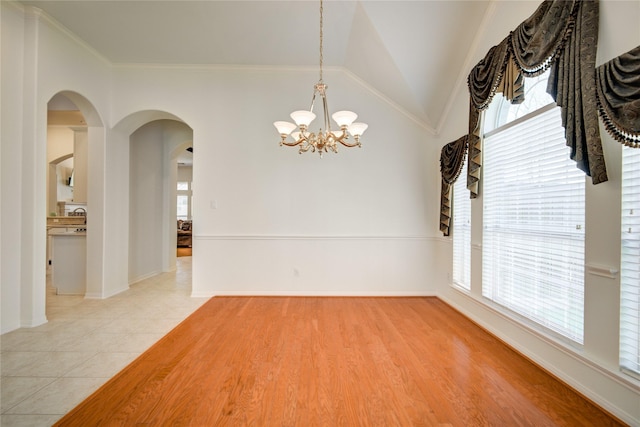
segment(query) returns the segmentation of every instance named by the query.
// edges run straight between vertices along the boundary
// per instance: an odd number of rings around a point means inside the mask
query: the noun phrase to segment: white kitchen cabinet
[[[56,288],[57,295],[84,295],[86,291],[86,232],[69,231],[59,232],[50,233],[51,243],[51,272],[52,286]]]

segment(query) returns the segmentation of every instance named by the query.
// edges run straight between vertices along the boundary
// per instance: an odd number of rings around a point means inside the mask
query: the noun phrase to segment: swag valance
[[[602,65],[597,68],[597,87],[598,103],[600,115],[608,132],[618,141],[630,147],[640,148],[640,45]]]
[[[595,63],[598,34],[598,0],[545,0],[533,15],[523,22],[499,44],[490,49],[486,56],[473,69],[468,77],[470,96],[468,185],[472,199],[479,194],[479,182],[482,163],[479,119],[481,111],[487,108],[496,92],[501,92],[513,103],[521,103],[524,99],[523,77],[533,77],[551,68],[547,91],[561,108],[566,140],[571,149],[571,158],[577,162],[577,166],[592,178],[592,182],[596,184],[607,180],[606,170],[599,132],[595,82]]]
[[[468,136],[465,135],[457,140],[447,144],[441,149],[440,167],[442,178],[441,187],[440,230],[444,235],[448,236],[451,223],[451,187],[458,178],[463,168],[468,146]]]
[[[440,228],[444,235],[449,235],[451,215],[450,191],[468,152],[467,185],[472,199],[478,196],[482,164],[482,141],[480,137],[480,113],[488,107],[496,93],[500,93],[514,104],[524,102],[524,78],[537,76],[550,69],[547,91],[560,107],[566,142],[571,150],[570,156],[581,170],[591,177],[594,185],[608,180],[599,130],[598,113],[603,121],[606,129],[617,141],[634,148],[640,148],[640,46],[596,68],[595,63],[598,36],[599,6],[598,0],[545,0],[531,16],[523,22],[500,43],[490,49],[486,55],[472,70],[468,77],[470,95],[468,135],[443,147],[441,158],[442,178]]]

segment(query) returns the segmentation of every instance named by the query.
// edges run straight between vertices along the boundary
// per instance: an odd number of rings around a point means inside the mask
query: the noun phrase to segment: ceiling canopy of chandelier
[[[296,124],[284,121],[275,121],[274,125],[280,134],[281,138],[280,144],[292,147],[299,146],[299,153],[310,151],[319,153],[320,157],[330,150],[337,154],[339,143],[347,147],[361,147],[360,137],[368,127],[366,123],[355,122],[357,114],[350,111],[338,111],[331,116],[339,127],[340,131],[332,131],[329,116],[326,94],[327,86],[323,81],[322,67],[323,63],[323,1],[320,0],[320,42],[319,81],[315,85],[310,109],[295,111],[290,115]],[[324,132],[321,127],[317,133],[308,132],[309,126],[316,116],[313,112],[314,104],[318,94],[322,100],[322,105],[324,113]],[[349,136],[353,137],[354,143],[348,142]],[[288,140],[289,135],[293,137],[293,141]]]

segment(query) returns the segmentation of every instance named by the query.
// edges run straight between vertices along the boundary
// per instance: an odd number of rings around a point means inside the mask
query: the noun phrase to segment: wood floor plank
[[[171,332],[58,422],[57,426],[165,426],[575,426],[616,426],[621,424],[578,394],[537,367],[438,299],[420,298],[217,297],[210,300]]]

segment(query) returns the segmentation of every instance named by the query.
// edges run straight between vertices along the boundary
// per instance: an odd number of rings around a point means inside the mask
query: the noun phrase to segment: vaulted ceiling
[[[236,65],[280,67],[317,67],[319,59],[319,1],[298,0],[278,1],[191,1],[187,0],[157,1],[88,0],[70,1],[22,1],[22,3],[40,8],[113,64],[142,64]],[[469,68],[468,58],[491,0],[462,1],[458,0],[362,0],[356,1],[324,0],[324,67],[341,67],[427,128],[436,132],[446,117],[450,95],[464,80]]]

